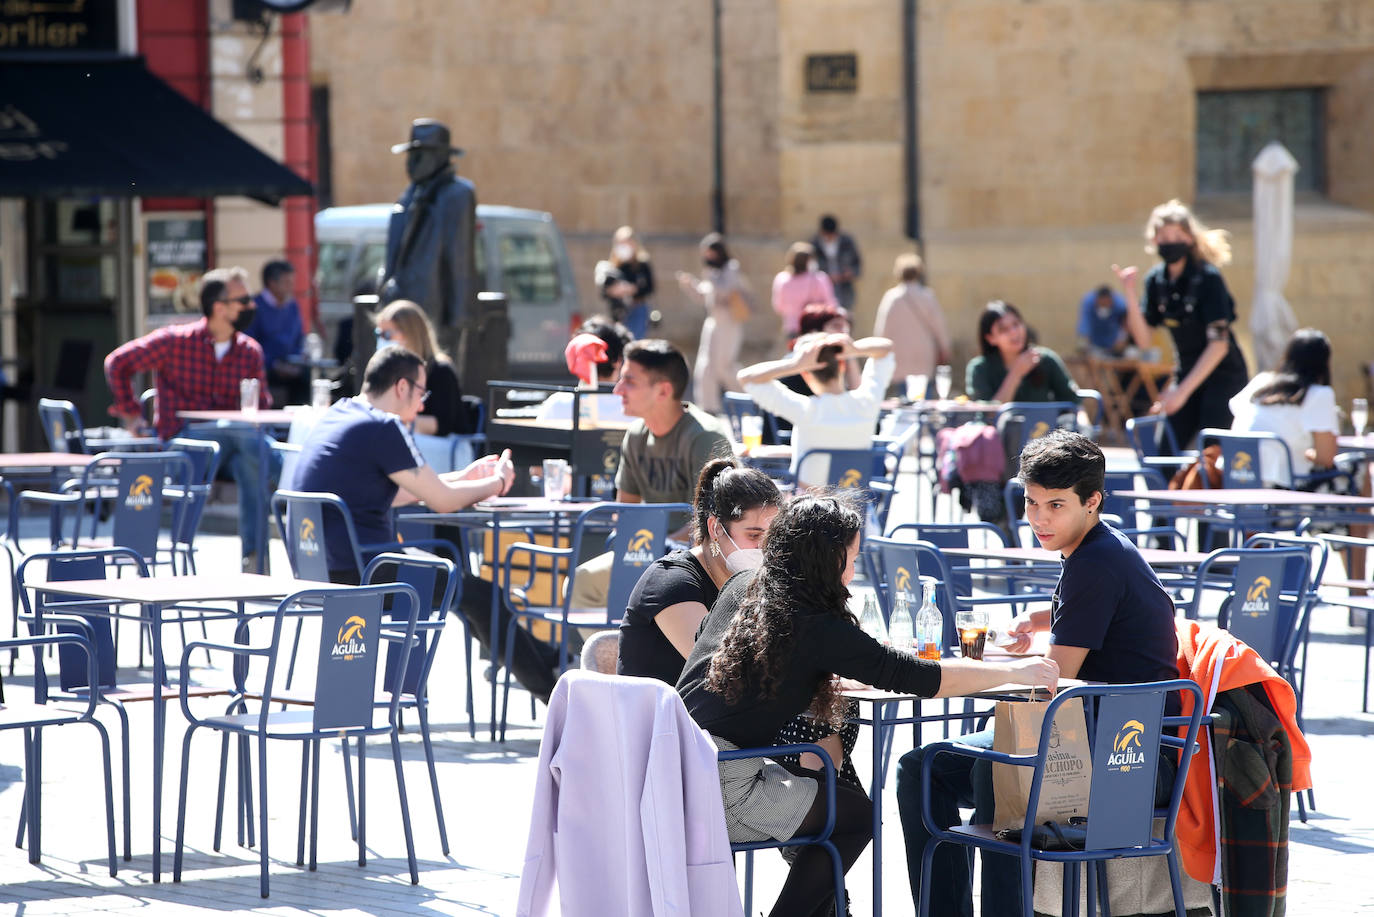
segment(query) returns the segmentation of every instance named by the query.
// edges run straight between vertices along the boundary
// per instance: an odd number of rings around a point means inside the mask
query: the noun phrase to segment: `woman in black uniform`
[[[1151,347],[1150,327],[1167,326],[1177,352],[1177,372],[1150,413],[1165,413],[1179,448],[1191,448],[1201,428],[1229,428],[1233,420],[1228,401],[1247,384],[1249,374],[1231,328],[1236,316],[1234,302],[1217,268],[1230,263],[1230,247],[1227,232],[1205,228],[1184,203],[1175,199],[1155,208],[1146,225],[1147,250],[1159,255],[1162,262],[1146,274],[1143,295],[1137,293],[1138,268],[1113,266],[1129,301],[1139,302],[1141,308],[1128,310],[1127,323],[1137,347],[1144,349]]]

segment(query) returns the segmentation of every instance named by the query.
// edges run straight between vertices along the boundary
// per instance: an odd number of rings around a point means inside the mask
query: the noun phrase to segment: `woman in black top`
[[[650,300],[655,290],[655,282],[648,252],[638,240],[632,227],[623,225],[615,232],[609,259],[596,264],[595,278],[614,320],[624,325],[636,340],[646,337],[649,323]]]
[[[852,502],[833,494],[802,496],[790,502],[775,519],[765,538],[763,564],[756,573],[732,577],[706,619],[677,686],[690,715],[724,748],[766,746],[785,723],[808,709],[820,722],[837,727],[846,703],[836,676],[850,677],[871,685],[931,697],[958,696],[1011,681],[1054,687],[1058,665],[1038,656],[1002,664],[956,658],[932,663],[880,643],[865,635],[847,608],[863,517]],[[819,775],[794,764],[786,769],[763,757],[746,762],[744,769],[722,762],[722,789],[731,841],[782,839],[817,831],[825,817],[824,797],[817,792]],[[795,858],[772,915],[824,914],[833,907],[826,853],[808,846]],[[836,817],[833,838],[847,871],[871,839],[872,803],[862,791],[842,784],[836,787]]]
[[[1138,268],[1112,266],[1123,286],[1128,301],[1139,302],[1139,309],[1128,309],[1127,323],[1137,346],[1146,350],[1151,344],[1150,327],[1168,327],[1178,356],[1175,376],[1150,412],[1165,414],[1179,448],[1190,448],[1202,428],[1230,428],[1233,418],[1228,401],[1247,384],[1248,370],[1231,328],[1236,317],[1234,301],[1217,269],[1230,262],[1231,252],[1227,232],[1205,228],[1184,203],[1176,199],[1155,208],[1146,225],[1147,250],[1159,255],[1162,261],[1146,274],[1143,296],[1137,293]]]
[[[457,373],[449,357],[438,348],[432,324],[423,310],[413,302],[399,300],[391,303],[375,316],[378,349],[387,346],[400,346],[412,351],[425,362],[428,393],[415,422],[415,433],[444,437],[457,433],[470,433]]]
[[[742,467],[735,459],[715,459],[704,465],[695,491],[693,548],[668,554],[648,567],[632,591],[620,631],[617,674],[657,678],[671,685],[677,682],[702,620],[715,602],[721,586],[736,572],[756,567],[760,553],[758,547],[782,500],[775,483],[759,470]]]

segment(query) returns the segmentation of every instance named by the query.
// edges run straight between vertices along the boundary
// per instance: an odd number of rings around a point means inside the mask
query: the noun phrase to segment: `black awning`
[[[140,58],[6,60],[0,68],[0,196],[190,196],[244,195],[274,205],[287,196],[313,194],[312,185],[223,125],[149,71]]]

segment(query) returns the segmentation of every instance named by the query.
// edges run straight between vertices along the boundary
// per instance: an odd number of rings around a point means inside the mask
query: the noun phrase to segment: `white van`
[[[511,334],[508,344],[509,375],[517,379],[562,379],[567,376],[563,353],[571,330],[582,323],[576,286],[561,233],[550,213],[506,206],[478,204],[475,246],[479,290],[506,293]],[[385,260],[387,230],[393,204],[371,204],[328,208],[316,214],[315,225],[319,256],[316,280],[321,319],[334,338],[339,320],[353,315],[352,296],[368,281],[374,281]]]

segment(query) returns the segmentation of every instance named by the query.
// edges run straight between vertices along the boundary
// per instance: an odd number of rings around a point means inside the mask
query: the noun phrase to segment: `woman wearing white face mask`
[[[746,468],[733,459],[716,459],[703,466],[695,492],[693,548],[671,553],[649,565],[632,592],[621,629],[618,674],[653,677],[674,685],[694,642],[696,631],[725,582],[735,573],[756,567],[763,557],[759,545],[768,526],[779,511],[781,497],[775,483],[759,470]]]
[[[647,335],[650,309],[650,298],[656,289],[648,252],[638,240],[632,226],[622,226],[615,232],[609,258],[596,264],[595,281],[600,289],[613,319],[626,327],[635,339],[642,339]]]

